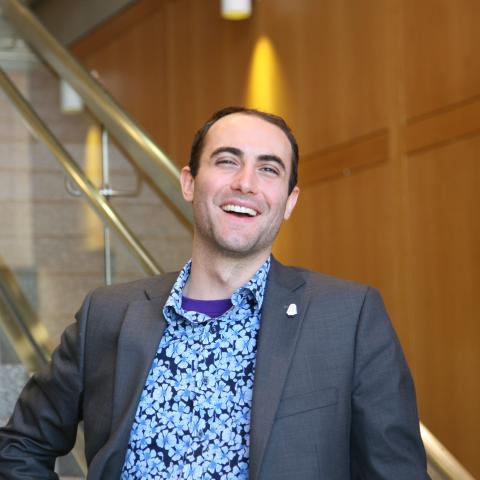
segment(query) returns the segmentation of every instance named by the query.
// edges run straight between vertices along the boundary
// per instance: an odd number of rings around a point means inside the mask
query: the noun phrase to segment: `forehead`
[[[202,155],[210,156],[213,151],[220,147],[233,147],[238,148],[246,154],[261,155],[276,155],[285,161],[285,165],[290,165],[290,161],[292,154],[291,146],[288,138],[281,128],[255,115],[240,113],[235,113],[226,116],[214,123],[209,130],[205,138]]]

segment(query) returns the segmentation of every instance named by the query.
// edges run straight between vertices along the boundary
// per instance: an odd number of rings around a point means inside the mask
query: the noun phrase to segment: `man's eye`
[[[262,166],[261,169],[261,171],[272,175],[279,175],[279,172],[277,168],[270,166]]]
[[[228,158],[219,158],[221,159],[217,159],[216,162],[217,165],[234,165],[235,163],[234,159]]]

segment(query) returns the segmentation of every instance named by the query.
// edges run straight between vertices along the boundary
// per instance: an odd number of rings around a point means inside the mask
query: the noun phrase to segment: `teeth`
[[[221,206],[223,210],[228,212],[232,212],[246,214],[250,216],[256,216],[257,212],[253,209],[237,205],[228,204],[228,205]]]

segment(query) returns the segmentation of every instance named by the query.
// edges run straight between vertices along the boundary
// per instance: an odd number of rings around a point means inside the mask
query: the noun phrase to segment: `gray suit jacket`
[[[285,267],[273,260],[264,301],[258,347],[251,422],[250,480],[330,480],[363,479],[422,480],[427,478],[423,446],[420,440],[414,388],[402,351],[378,293],[370,288],[300,269]],[[77,322],[66,330],[49,369],[34,375],[23,391],[8,425],[0,430],[0,479],[56,479],[52,469],[55,457],[63,455],[72,448],[79,419],[83,419],[89,480],[119,478],[140,394],[165,326],[162,309],[177,275],[170,274],[121,285],[98,289],[89,294],[77,316]],[[286,316],[286,306],[295,303],[299,313],[293,317]]]

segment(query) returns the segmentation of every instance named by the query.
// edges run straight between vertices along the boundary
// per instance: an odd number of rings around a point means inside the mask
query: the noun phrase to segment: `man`
[[[13,479],[56,478],[52,472],[55,457],[71,450],[78,421],[83,418],[89,479],[219,479],[288,480],[382,479],[403,480],[426,479],[425,455],[420,438],[413,384],[399,344],[376,290],[296,268],[286,268],[271,257],[272,244],[283,220],[289,218],[298,198],[297,176],[298,148],[292,133],[281,118],[253,110],[229,108],[216,113],[195,136],[189,165],[181,171],[181,186],[185,199],[193,204],[195,226],[191,260],[181,272],[97,290],[88,295],[74,325],[66,330],[49,371],[39,373],[27,384],[8,425],[0,431],[0,477]]]

